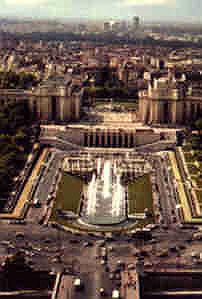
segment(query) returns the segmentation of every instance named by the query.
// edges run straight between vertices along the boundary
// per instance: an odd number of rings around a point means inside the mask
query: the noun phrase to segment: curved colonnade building
[[[24,100],[28,100],[31,112],[34,113],[35,117],[43,123],[54,122],[65,122],[72,121],[80,119],[80,111],[82,94],[82,90],[80,86],[73,84],[71,80],[65,82],[64,78],[53,78],[44,82],[44,83],[33,89],[28,91],[22,90],[0,90],[0,100],[1,106],[9,102]]]
[[[162,124],[174,126],[188,124],[202,116],[202,78],[197,82],[188,82],[184,77],[180,80],[170,79],[167,77],[165,78],[155,79],[148,84],[148,89],[139,92],[139,107],[134,120],[148,125],[155,124]],[[65,80],[63,77],[57,78],[58,77],[49,79],[37,87],[29,91],[21,90],[0,90],[0,104],[3,105],[11,101],[28,100],[31,110],[37,119],[44,123],[64,123],[79,120],[81,115],[81,110],[83,90],[81,83],[73,83],[72,80]],[[133,132],[129,137],[125,137],[123,132],[105,132],[97,137],[97,135],[93,130],[84,137],[84,143],[88,146],[99,144],[102,138],[102,144],[123,144],[127,147],[133,146],[134,142]]]
[[[139,117],[140,121],[146,124],[158,124],[181,125],[188,124],[202,116],[202,93],[199,85],[195,86],[193,82],[187,86],[185,78],[178,81],[173,79],[165,78],[159,78],[161,79],[156,79],[151,83],[149,85],[148,89],[139,93]]]

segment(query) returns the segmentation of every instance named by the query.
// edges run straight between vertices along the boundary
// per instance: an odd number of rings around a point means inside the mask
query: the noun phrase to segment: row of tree
[[[133,93],[128,90],[127,88],[123,87],[85,87],[84,92],[84,99],[95,98],[111,98],[126,99],[133,98],[133,99],[138,97],[137,92],[133,91]]]

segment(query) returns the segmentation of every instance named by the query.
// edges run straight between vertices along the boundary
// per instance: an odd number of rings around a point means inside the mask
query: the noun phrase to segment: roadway
[[[175,216],[176,220],[176,221],[180,221],[176,211],[176,205],[175,198],[172,198],[176,196],[174,183],[171,179],[169,171],[169,165],[166,156],[162,155],[162,156],[157,157],[154,163],[156,164],[155,167],[157,171],[156,172],[156,181],[158,186],[158,190],[161,207],[161,219],[162,223],[167,225],[171,225]]]
[[[39,223],[43,218],[46,214],[49,207],[50,202],[47,201],[49,195],[51,191],[55,191],[59,174],[59,169],[61,165],[61,161],[63,156],[60,152],[56,151],[50,151],[51,155],[47,162],[46,162],[44,171],[43,175],[39,178],[38,177],[37,187],[35,192],[33,196],[32,203],[33,203],[36,198],[40,200],[41,205],[42,206],[37,208],[32,205],[30,207],[29,211],[28,211],[26,219],[34,223]]]
[[[99,299],[99,289],[104,288],[107,292],[109,299],[113,289],[119,287],[120,283],[120,277],[114,277],[110,279],[109,275],[114,274],[120,261],[125,265],[126,269],[130,265],[135,263],[137,255],[144,251],[144,257],[145,265],[149,265],[150,270],[158,265],[163,267],[164,261],[176,267],[176,252],[172,252],[169,248],[182,248],[181,252],[184,253],[183,247],[188,239],[190,239],[194,231],[192,230],[183,230],[175,228],[168,230],[158,229],[153,232],[153,237],[152,242],[144,242],[130,237],[126,235],[113,237],[113,239],[106,240],[101,237],[96,237],[88,234],[84,235],[73,234],[68,232],[63,232],[51,227],[30,223],[23,225],[9,225],[2,222],[0,234],[0,262],[2,262],[7,254],[13,254],[20,250],[24,252],[27,262],[36,269],[52,271],[57,272],[63,270],[70,274],[65,285],[69,285],[66,289],[66,297],[62,298],[81,299]],[[80,277],[84,283],[84,289],[81,293],[75,292],[72,282],[75,277]],[[106,265],[101,265],[102,258],[101,254],[103,246],[107,249]],[[159,256],[159,252],[166,249],[169,253],[166,259]],[[187,257],[186,266],[193,267],[193,262]],[[186,254],[189,258],[193,249],[190,244],[190,248]],[[127,293],[131,293],[132,289]]]

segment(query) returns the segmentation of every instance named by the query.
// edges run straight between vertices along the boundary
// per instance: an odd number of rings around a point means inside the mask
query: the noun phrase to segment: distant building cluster
[[[140,29],[140,18],[138,16],[134,16],[132,22],[129,23],[125,21],[110,21],[104,22],[103,28],[105,32],[121,32],[132,31],[136,31]]]
[[[128,93],[135,101],[139,100],[139,107],[137,113],[137,120],[147,124],[167,124],[171,125],[189,123],[200,117],[202,112],[202,95],[201,91],[202,81],[202,49],[186,49],[172,50],[167,47],[158,47],[134,45],[99,45],[86,42],[34,41],[16,41],[6,40],[0,44],[0,68],[2,72],[19,72],[32,73],[37,79],[40,85],[33,89],[5,91],[1,81],[0,99],[2,103],[12,98],[29,97],[32,109],[36,112],[38,118],[45,121],[65,121],[79,118],[81,108],[84,103],[83,95],[86,87],[90,92],[88,101],[92,102],[97,95],[92,93],[97,87],[111,90],[116,89]],[[132,25],[134,29],[139,27],[139,17],[134,17]],[[104,23],[105,30],[114,24]]]

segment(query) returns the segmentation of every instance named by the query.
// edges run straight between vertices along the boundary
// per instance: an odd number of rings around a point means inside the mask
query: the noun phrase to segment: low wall
[[[202,293],[201,281],[202,277],[202,273],[198,272],[189,271],[183,272],[182,271],[178,272],[173,271],[171,272],[165,272],[167,273],[159,272],[144,272],[144,276],[140,276],[140,298],[144,299],[151,298],[157,298],[151,294],[158,294],[158,298],[164,298],[164,293],[176,294],[173,296],[171,295],[166,298],[188,298],[188,294],[191,298],[190,294],[196,292],[196,297],[192,298],[202,298],[198,297],[197,293]],[[181,293],[184,296],[179,297]]]

